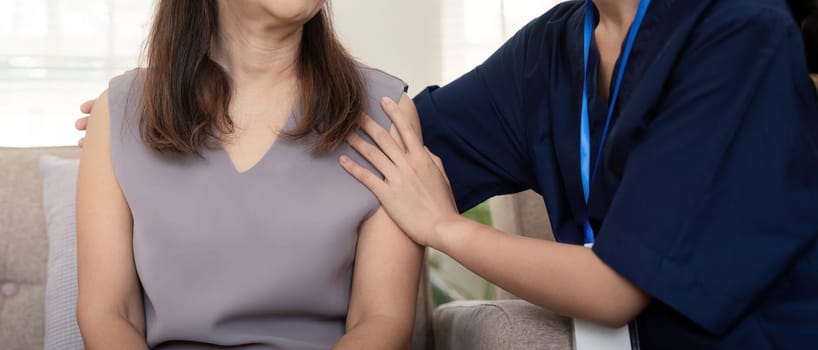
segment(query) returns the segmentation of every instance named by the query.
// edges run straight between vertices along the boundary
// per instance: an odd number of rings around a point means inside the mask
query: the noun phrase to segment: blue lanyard
[[[593,229],[590,224],[587,206],[590,193],[590,185],[596,176],[600,160],[618,98],[622,82],[627,65],[635,40],[650,4],[651,0],[641,0],[633,24],[629,30],[621,56],[619,66],[609,103],[609,108],[592,173],[590,163],[590,141],[588,87],[588,64],[592,37],[596,20],[592,0],[587,0],[585,12],[584,31],[584,56],[583,87],[581,113],[580,138],[580,159],[582,183],[586,207],[584,225],[584,240],[586,246],[593,246],[595,239]]]

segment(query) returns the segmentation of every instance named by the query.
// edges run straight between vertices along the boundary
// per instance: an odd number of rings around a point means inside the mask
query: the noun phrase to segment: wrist
[[[470,230],[468,225],[476,223],[458,214],[452,214],[439,221],[434,227],[428,246],[444,253],[448,254],[459,247],[464,238],[465,234]]]

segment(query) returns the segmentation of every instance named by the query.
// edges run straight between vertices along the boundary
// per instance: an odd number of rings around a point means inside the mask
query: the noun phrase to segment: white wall
[[[338,0],[333,2],[336,29],[348,49],[358,58],[366,64],[383,70],[401,78],[409,84],[411,96],[428,85],[440,83],[441,77],[441,0]]]

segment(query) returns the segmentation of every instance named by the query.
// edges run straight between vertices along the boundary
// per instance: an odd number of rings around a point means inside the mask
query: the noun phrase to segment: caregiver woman
[[[818,344],[818,112],[815,88],[808,76],[804,46],[787,4],[779,0],[580,0],[565,2],[529,24],[479,67],[443,88],[430,88],[415,99],[426,145],[443,159],[451,184],[451,192],[441,165],[421,142],[415,111],[401,110],[389,100],[383,103],[400,133],[401,143],[370,121],[363,124],[383,152],[355,136],[348,141],[380,170],[385,180],[342,156],[341,164],[376,194],[390,215],[416,242],[440,250],[509,292],[558,313],[618,327],[634,320],[642,349],[798,349]],[[465,210],[495,195],[517,192],[531,188],[544,196],[557,243],[510,235],[460,217],[457,208]]]

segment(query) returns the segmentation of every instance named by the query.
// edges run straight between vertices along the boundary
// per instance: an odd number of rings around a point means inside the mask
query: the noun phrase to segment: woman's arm
[[[132,251],[132,218],[125,199],[115,176],[111,158],[108,101],[107,93],[102,94],[92,112],[80,162],[77,195],[77,236],[79,292],[77,310],[78,321],[86,349],[147,349],[144,334],[144,317],[141,291],[135,269]]]
[[[543,307],[568,316],[577,317],[612,326],[622,325],[633,319],[646,307],[650,300],[647,295],[601,261],[591,249],[510,235],[461,217],[457,212],[441,162],[422,145],[417,126],[417,114],[410,105],[411,101],[401,101],[400,105],[386,99],[382,105],[399,131],[400,138],[393,137],[373,121],[367,119],[362,126],[376,142],[380,149],[353,135],[348,142],[386,176],[385,181],[345,157],[340,162],[348,171],[377,195],[389,214],[416,242],[442,251],[473,271],[508,291]]]
[[[513,294],[557,313],[588,320],[613,327],[625,325],[636,317],[650,303],[650,297],[599,259],[592,249],[581,246],[565,244],[508,234],[491,227],[457,216],[453,216],[437,226],[428,245],[439,250],[455,259],[469,269]]]
[[[334,349],[408,349],[411,341],[417,297],[418,283],[423,254],[423,249],[406,236],[382,208],[360,226],[353,280],[352,292],[346,324],[347,333],[336,345]]]

